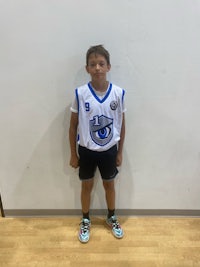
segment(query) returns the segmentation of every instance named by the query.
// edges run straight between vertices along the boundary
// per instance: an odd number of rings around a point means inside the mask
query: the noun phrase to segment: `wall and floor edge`
[[[51,217],[62,216],[81,216],[81,210],[79,209],[5,209],[4,212],[5,217],[46,217],[53,216]],[[200,210],[186,210],[166,209],[117,209],[116,211],[117,215],[122,216],[183,216],[187,217],[190,216],[199,217],[200,215]],[[92,217],[93,216],[103,216],[107,214],[107,210],[105,209],[91,209],[90,213]]]

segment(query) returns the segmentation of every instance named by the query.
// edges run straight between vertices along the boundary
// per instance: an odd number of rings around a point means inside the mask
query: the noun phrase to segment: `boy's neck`
[[[107,90],[109,82],[107,81],[97,82],[91,81],[91,84],[93,88],[97,91],[103,92]]]

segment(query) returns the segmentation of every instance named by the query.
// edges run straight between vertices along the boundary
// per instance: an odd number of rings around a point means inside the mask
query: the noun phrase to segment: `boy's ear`
[[[107,72],[109,72],[111,68],[111,65],[109,63],[107,66]]]
[[[87,64],[85,67],[85,68],[88,73],[89,73]]]

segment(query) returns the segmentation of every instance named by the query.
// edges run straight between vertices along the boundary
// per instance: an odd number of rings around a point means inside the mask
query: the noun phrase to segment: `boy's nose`
[[[96,64],[96,69],[99,69],[100,68],[99,64]]]

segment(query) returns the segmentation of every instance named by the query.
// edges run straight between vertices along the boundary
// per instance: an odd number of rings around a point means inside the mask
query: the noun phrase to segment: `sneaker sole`
[[[88,240],[83,240],[78,236],[79,241],[84,244],[84,243],[88,243],[89,239],[88,237]]]

